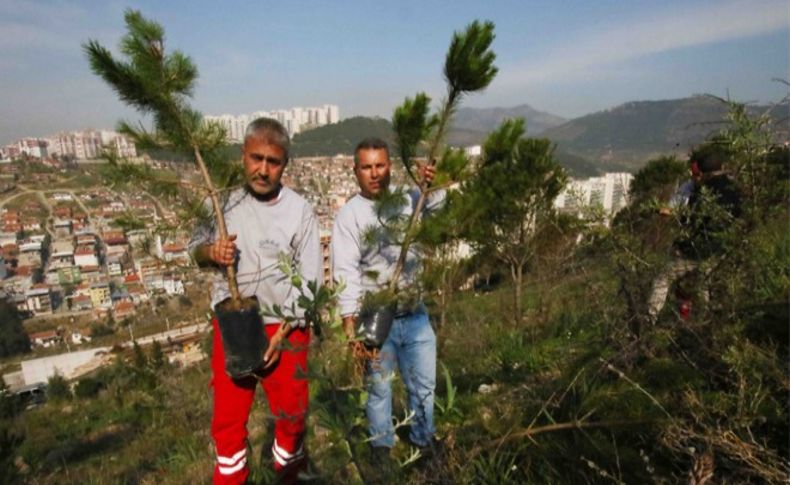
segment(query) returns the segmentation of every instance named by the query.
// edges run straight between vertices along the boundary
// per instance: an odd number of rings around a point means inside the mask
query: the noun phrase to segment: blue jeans
[[[436,381],[436,338],[423,305],[416,312],[394,320],[389,336],[382,346],[379,359],[369,363],[367,369],[367,379],[368,399],[366,407],[372,446],[393,447],[395,442],[394,428],[392,417],[392,384],[396,365],[399,369],[407,391],[409,412],[415,412],[411,422],[410,441],[419,446],[428,445],[435,431],[433,421],[434,394]]]

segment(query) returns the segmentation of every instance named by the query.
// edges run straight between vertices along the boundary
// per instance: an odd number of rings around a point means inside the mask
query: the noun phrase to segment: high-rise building
[[[324,109],[326,110],[327,114],[327,124],[331,124],[339,122],[339,107],[336,105],[324,105]]]
[[[233,115],[225,114],[218,116],[205,116],[205,120],[217,122],[225,128],[231,141],[239,142],[243,141],[244,133],[249,122],[260,117],[265,117],[275,119],[281,123],[292,136],[305,130],[328,124],[337,123],[339,119],[339,107],[335,105],[324,105],[320,107],[293,107],[289,109],[282,109],[271,111],[257,111],[250,114]]]
[[[79,159],[92,159],[101,157],[105,149],[113,150],[118,155],[122,157],[136,157],[136,145],[128,138],[113,131],[103,130],[86,130],[77,132],[61,132],[47,139],[49,155],[70,156]]]
[[[571,180],[564,191],[559,194],[554,203],[556,208],[568,211],[575,211],[583,207],[598,206],[610,217],[628,204],[628,194],[633,175],[629,173],[607,173],[602,176],[581,180]]]
[[[41,158],[45,158],[48,156],[47,143],[44,139],[36,138],[25,138],[17,142],[18,153],[27,155],[31,157]]]

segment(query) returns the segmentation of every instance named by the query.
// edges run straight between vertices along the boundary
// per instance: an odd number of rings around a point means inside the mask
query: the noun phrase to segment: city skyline
[[[217,122],[226,129],[229,140],[233,142],[243,141],[247,125],[253,120],[260,117],[273,118],[280,122],[288,132],[291,137],[305,130],[339,122],[339,106],[330,104],[325,104],[321,106],[307,107],[293,107],[285,109],[270,109],[238,114],[224,113],[220,115],[213,114],[205,115],[205,119]]]
[[[91,128],[34,136],[24,136],[5,144],[0,144],[0,160],[12,159],[22,154],[39,158],[44,158],[56,155],[67,155],[82,159],[100,158],[104,147],[112,148],[119,156],[134,157],[138,154],[133,141],[111,130]],[[337,105],[325,104],[318,107],[293,107],[285,109],[260,110],[249,113],[238,114],[204,115],[205,120],[217,122],[227,130],[227,134],[229,142],[242,142],[244,133],[249,122],[259,117],[268,117],[278,120],[288,131],[291,136],[306,130],[339,122],[339,109]]]
[[[573,2],[556,5],[552,2],[455,2],[450,9],[444,2],[383,4],[371,13],[367,2],[345,2],[341,5],[299,3],[221,7],[209,2],[167,3],[144,1],[91,5],[81,2],[0,0],[0,75],[4,80],[0,96],[0,145],[22,137],[93,127],[112,128],[119,119],[140,120],[139,114],[124,106],[104,83],[91,73],[79,45],[93,37],[114,50],[124,31],[123,10],[130,6],[165,27],[168,49],[179,49],[192,57],[201,73],[193,104],[205,114],[248,113],[259,107],[339,105],[345,117],[360,115],[390,117],[393,108],[406,97],[425,90],[437,102],[443,94],[441,63],[452,33],[476,18],[495,21],[498,77],[484,93],[467,99],[467,107],[513,106],[526,103],[538,109],[570,118],[605,109],[633,100],[678,98],[706,92],[742,101],[773,102],[786,95],[786,86],[771,80],[790,78],[790,6],[783,1],[661,2]]]

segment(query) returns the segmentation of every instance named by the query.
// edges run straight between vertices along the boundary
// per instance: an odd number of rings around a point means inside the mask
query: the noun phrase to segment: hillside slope
[[[727,105],[707,95],[679,99],[655,101],[637,101],[629,102],[611,109],[583,116],[547,130],[543,135],[555,141],[562,150],[593,161],[596,166],[607,165],[619,165],[626,169],[633,170],[640,168],[647,160],[661,154],[686,155],[690,149],[721,129],[726,119]],[[749,114],[756,114],[770,111],[773,118],[783,121],[786,130],[790,105],[785,104],[771,108],[767,106],[752,106]]]

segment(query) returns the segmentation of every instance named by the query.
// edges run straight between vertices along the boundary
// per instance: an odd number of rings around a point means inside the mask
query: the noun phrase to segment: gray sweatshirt
[[[239,253],[237,261],[237,279],[240,293],[243,297],[256,296],[260,304],[272,305],[276,304],[289,309],[300,293],[278,267],[278,254],[283,251],[296,265],[302,277],[305,293],[310,294],[306,287],[306,281],[317,280],[320,286],[322,278],[322,260],[320,249],[318,225],[312,208],[306,200],[289,188],[283,186],[277,199],[270,202],[259,201],[242,188],[232,192],[224,206],[224,210],[228,233],[237,235],[235,242]],[[207,225],[198,225],[188,246],[191,253],[199,245],[213,242],[218,236],[213,221]],[[213,283],[211,295],[211,307],[230,297],[227,282],[222,276],[225,271],[218,271]],[[300,318],[292,324],[295,326],[304,326],[303,311],[297,307],[296,316]],[[276,317],[264,316],[264,323],[279,323]]]
[[[374,243],[369,245],[365,243],[365,235],[370,229],[382,226],[375,211],[375,202],[357,193],[339,211],[334,221],[331,246],[334,280],[345,282],[345,288],[339,297],[341,316],[355,315],[359,310],[361,299],[365,293],[379,291],[387,286],[401,251],[401,245],[380,234]],[[399,279],[399,288],[405,288],[416,283],[420,265],[421,255],[417,246],[413,244],[409,249],[405,265]],[[420,192],[415,188],[404,194],[404,202],[399,217],[407,218],[411,216]],[[438,208],[444,201],[444,191],[437,191],[430,196],[424,208],[424,213]]]

